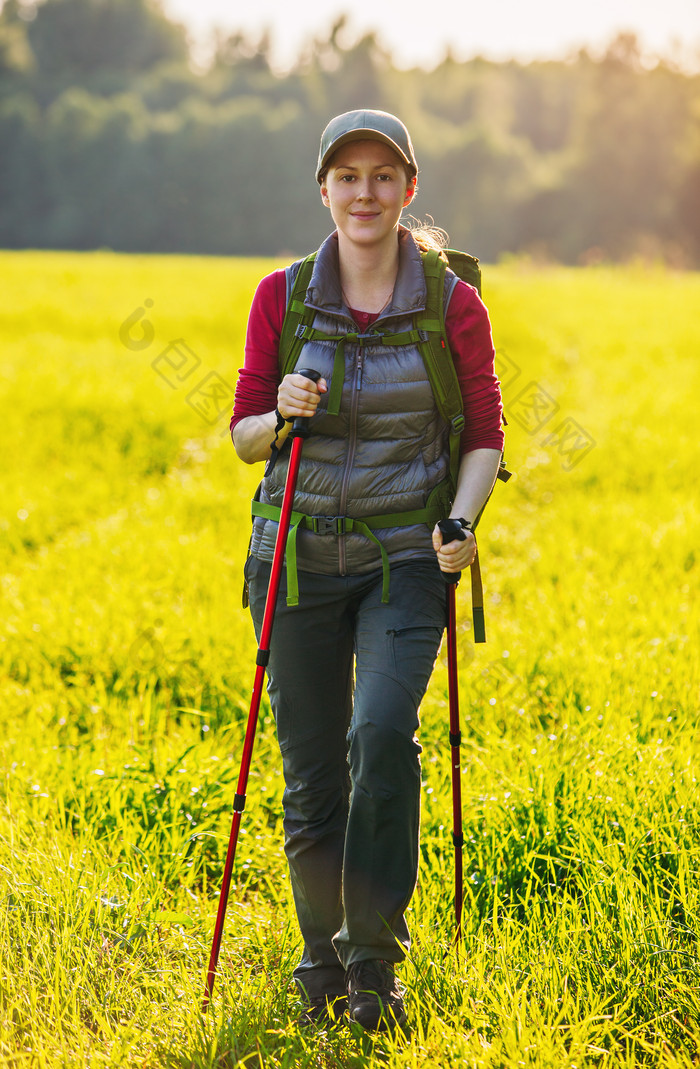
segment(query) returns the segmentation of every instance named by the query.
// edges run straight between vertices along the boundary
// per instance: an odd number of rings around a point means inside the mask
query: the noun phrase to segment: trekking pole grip
[[[446,542],[457,540],[462,541],[466,540],[467,534],[459,519],[447,519],[438,521],[438,526],[443,536],[443,541]],[[461,572],[442,572],[445,582],[451,585],[459,583],[461,576]]]
[[[310,434],[309,421],[311,417],[296,417],[293,423],[292,429],[290,433],[290,437],[294,437],[307,438]],[[312,369],[300,369],[295,372],[314,382],[318,382],[321,377],[320,373]]]

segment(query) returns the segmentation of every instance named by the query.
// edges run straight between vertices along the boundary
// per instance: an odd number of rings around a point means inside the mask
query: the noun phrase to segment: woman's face
[[[351,142],[335,152],[321,186],[322,202],[329,208],[334,222],[340,234],[348,240],[361,245],[371,245],[390,239],[398,224],[402,210],[412,200],[417,178],[408,175],[406,169],[398,155],[388,146],[378,141],[368,140]]]

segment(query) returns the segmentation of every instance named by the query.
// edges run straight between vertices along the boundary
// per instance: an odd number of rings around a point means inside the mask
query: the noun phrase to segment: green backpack
[[[367,344],[380,339],[382,345],[418,345],[438,408],[449,429],[450,464],[445,487],[440,486],[434,502],[419,518],[416,512],[388,517],[365,518],[363,522],[354,521],[354,529],[367,528],[368,536],[377,541],[370,531],[379,528],[423,521],[433,525],[445,516],[445,502],[454,498],[460,462],[460,437],[465,424],[461,393],[445,330],[444,300],[446,263],[436,250],[421,253],[426,280],[427,297],[425,310],[415,314],[412,329],[391,334],[377,329],[334,336],[313,327],[316,312],[304,303],[313,270],[316,254],[312,253],[301,262],[289,298],[281,332],[279,351],[280,378],[294,371],[305,342],[316,340],[337,341],[333,371],[328,397],[328,413],[332,415],[339,413],[345,370],[345,342]],[[473,286],[481,295],[481,272],[478,260],[469,254],[454,250],[445,250],[451,270],[462,280]],[[482,583],[477,555],[471,569],[474,642],[485,642]],[[272,506],[260,506],[253,502],[253,515],[269,515]],[[498,477],[506,482],[511,476],[502,457]],[[388,600],[388,562],[382,600]],[[471,525],[475,528],[483,512],[483,508]],[[298,517],[297,523],[314,518]]]

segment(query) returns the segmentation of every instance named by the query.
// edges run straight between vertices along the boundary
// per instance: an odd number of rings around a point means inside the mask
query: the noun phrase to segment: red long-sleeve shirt
[[[502,410],[500,387],[494,371],[494,349],[487,311],[473,287],[459,280],[451,298],[445,322],[447,336],[462,394],[466,424],[461,437],[461,453],[479,448],[503,449]],[[230,431],[244,418],[273,411],[277,404],[277,391],[280,380],[278,348],[286,306],[286,272],[282,268],[263,278],[255,293],[248,322],[244,367],[239,370]],[[353,310],[353,315],[361,329],[366,329],[378,316]]]

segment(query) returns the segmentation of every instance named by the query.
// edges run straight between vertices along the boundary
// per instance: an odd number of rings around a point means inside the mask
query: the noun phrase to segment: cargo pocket
[[[425,624],[387,630],[388,662],[392,675],[420,702],[428,686],[442,638],[443,629],[435,625]]]

